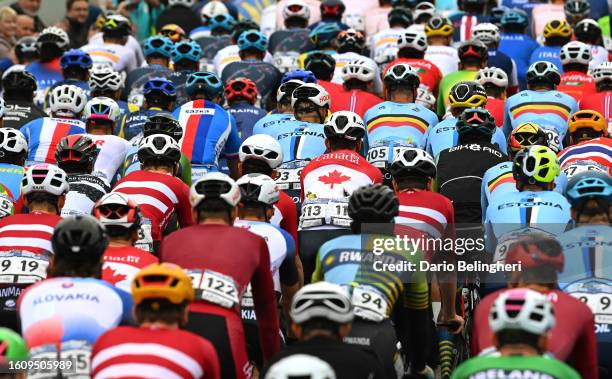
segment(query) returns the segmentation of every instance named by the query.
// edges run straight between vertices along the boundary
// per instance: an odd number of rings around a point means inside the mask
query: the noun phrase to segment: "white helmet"
[[[382,49],[378,49],[374,58],[375,62],[380,66],[382,71],[382,66],[385,66],[397,58],[398,49],[397,46],[390,45]]]
[[[28,143],[24,135],[20,131],[19,129],[5,128],[0,128],[0,152],[4,155],[8,154],[13,155],[17,155],[22,154],[27,157],[28,149]]]
[[[89,84],[91,91],[98,90],[109,90],[116,91],[120,89],[123,85],[123,79],[122,75],[118,72],[114,71],[111,67],[106,66],[102,66],[91,71],[89,80]]]
[[[331,103],[330,95],[325,89],[325,88],[317,84],[311,83],[307,83],[295,89],[292,94],[292,100],[291,104],[294,109],[298,100],[308,100],[316,105],[320,107],[330,107]]]
[[[281,73],[286,73],[293,70],[299,68],[299,53],[294,51],[283,52],[279,51],[274,53],[273,57],[274,65]]]
[[[266,174],[252,173],[243,176],[238,179],[236,183],[240,189],[241,193],[241,203],[262,203],[271,206],[279,201],[280,192],[275,181]]]
[[[376,76],[377,64],[371,59],[366,57],[362,57],[351,61],[342,68],[342,78],[345,82],[352,79],[356,79],[363,82],[369,82],[374,80]]]
[[[306,3],[301,0],[289,0],[285,5],[283,9],[283,19],[287,19],[293,17],[309,20],[310,16],[310,11],[309,7]]]
[[[317,357],[304,354],[295,354],[282,359],[273,364],[269,369],[264,379],[289,379],[293,378],[316,379],[336,379],[335,373],[332,367],[326,362]]]
[[[38,36],[36,42],[40,49],[40,44],[50,43],[54,44],[60,48],[60,49],[64,49],[68,48],[70,41],[67,33],[63,30],[59,28],[54,26],[50,26],[43,29]]]
[[[419,104],[431,110],[434,110],[436,106],[436,98],[430,90],[425,86],[420,86],[417,89],[417,98],[415,99],[415,103]]]
[[[111,192],[101,197],[95,206],[92,213],[100,223],[106,226],[117,226],[125,228],[131,228],[134,226],[139,226],[141,221],[140,209],[137,203],[127,195],[119,192]]]
[[[0,194],[0,219],[2,219],[9,216],[14,214],[14,204],[12,200],[5,194]]]
[[[362,118],[356,113],[349,111],[337,111],[331,115],[325,124],[324,129],[325,136],[328,138],[333,137],[338,137],[354,141],[361,140],[365,134],[366,129]]]
[[[601,63],[591,71],[591,75],[595,82],[596,83],[598,83],[604,80],[612,80],[612,62],[605,62]]]
[[[499,295],[492,306],[489,318],[490,327],[494,333],[504,330],[522,330],[537,335],[543,335],[555,326],[555,321],[554,313],[552,305],[546,296],[530,289],[522,288],[508,290]]]
[[[298,87],[304,84],[306,84],[302,81],[297,79],[291,79],[282,84],[278,87],[277,92],[276,99],[277,97],[277,102],[281,102],[282,99],[289,94],[289,95]]]
[[[397,44],[398,49],[411,48],[421,52],[423,52],[427,49],[428,45],[426,36],[423,32],[407,31],[400,35],[398,39]]]
[[[212,17],[222,14],[227,14],[230,12],[222,1],[212,0],[205,4],[202,8],[200,12],[201,19],[204,24],[207,24]]]
[[[237,206],[240,201],[241,197],[240,189],[234,180],[226,174],[219,172],[211,172],[204,175],[191,186],[190,193],[190,203],[193,208],[195,208],[205,199],[220,199],[222,200],[231,207]]]
[[[154,134],[146,137],[141,140],[138,149],[137,158],[142,163],[147,161],[150,159],[163,159],[175,163],[179,162],[181,155],[180,145],[178,143],[175,139],[168,135],[162,134]]]
[[[590,60],[592,56],[591,51],[589,46],[584,43],[577,41],[572,41],[562,46],[560,54],[560,60],[563,65],[571,64],[576,63],[574,64],[588,65]]]
[[[404,147],[394,157],[391,167],[391,171],[394,176],[398,175],[407,174],[423,177],[434,178],[437,171],[435,162],[431,155],[422,149],[410,147]]]
[[[196,0],[168,0],[168,6],[171,7],[177,5],[182,5],[187,7],[191,7],[194,5],[195,1]]]
[[[508,88],[508,77],[505,71],[499,68],[493,67],[486,67],[479,71],[476,77],[476,81],[484,86],[486,83],[490,83],[498,87],[503,88]]]
[[[499,42],[501,38],[500,32],[498,27],[491,23],[481,23],[473,27],[471,37],[482,42],[486,45]]]
[[[436,10],[435,5],[429,2],[421,2],[416,5],[413,12],[413,19],[417,21],[419,17],[426,14],[426,15],[433,16],[436,12]]]
[[[344,13],[342,19],[342,23],[346,24],[349,28],[354,29],[357,31],[361,32],[365,32],[365,21],[364,17],[360,14],[350,14]]]
[[[337,323],[344,324],[352,321],[354,317],[353,306],[347,292],[339,285],[326,282],[318,282],[313,284],[309,284],[303,287],[297,292],[293,298],[290,311],[290,315],[294,323],[301,324],[313,318],[324,318]]]
[[[6,108],[4,99],[1,96],[0,98],[0,118],[1,120],[4,116],[5,110]]]
[[[49,109],[52,114],[62,117],[76,117],[82,113],[87,101],[87,98],[84,92],[81,88],[74,85],[59,85],[51,90],[49,97]]]
[[[241,145],[239,151],[239,159],[241,163],[248,159],[257,159],[265,162],[273,169],[277,168],[283,161],[283,152],[280,143],[274,138],[265,134],[254,134],[246,139]]]
[[[118,121],[121,113],[119,106],[116,101],[110,98],[106,97],[95,97],[90,100],[86,105],[83,114],[83,119],[87,120],[92,119],[100,119],[109,120],[115,123]]]
[[[61,169],[55,165],[43,163],[30,166],[24,175],[22,181],[22,187],[21,191],[24,196],[34,192],[44,192],[56,196],[60,196],[68,192],[69,186],[66,173]]]

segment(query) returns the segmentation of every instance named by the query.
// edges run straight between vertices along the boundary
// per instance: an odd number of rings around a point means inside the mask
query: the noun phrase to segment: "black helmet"
[[[586,43],[592,43],[592,41],[601,41],[602,35],[602,30],[598,23],[594,20],[590,19],[584,19],[577,24],[574,28],[574,32],[577,40]]]
[[[484,43],[479,40],[471,39],[460,44],[458,48],[458,55],[461,61],[462,60],[472,57],[481,60],[481,61],[488,58],[488,51],[487,47]]]
[[[105,229],[94,217],[87,215],[78,215],[64,218],[61,222],[56,225],[52,238],[52,247],[56,257],[69,256],[69,259],[86,259],[99,260],[103,254],[109,242]]]
[[[387,18],[389,25],[400,25],[405,28],[408,27],[414,23],[412,12],[410,9],[402,7],[394,7],[388,14]]]
[[[556,86],[560,84],[561,76],[557,67],[553,63],[546,61],[537,61],[532,64],[528,69],[526,75],[526,80],[527,84],[531,84],[544,83]]]
[[[354,220],[378,222],[390,222],[398,215],[399,209],[399,202],[393,190],[387,186],[380,184],[373,184],[356,189],[349,198],[348,212],[349,216]]]
[[[109,35],[119,37],[123,37],[128,36],[131,32],[131,28],[130,21],[125,17],[121,15],[115,14],[117,15],[111,15],[107,17],[102,27],[102,30],[105,35]]]
[[[55,157],[59,167],[66,171],[73,171],[69,168],[76,165],[80,167],[94,162],[97,156],[97,150],[96,145],[91,138],[86,135],[77,134],[64,137],[61,139],[56,148]]]
[[[321,2],[320,9],[321,15],[324,17],[330,17],[340,19],[345,11],[345,6],[342,0],[325,0]]]
[[[315,73],[316,67],[324,67],[330,69],[335,68],[336,62],[334,58],[329,54],[325,53],[321,51],[315,51],[306,55],[304,62],[304,68]],[[312,68],[315,67],[315,69]]]
[[[407,148],[398,153],[390,167],[391,174],[394,178],[405,177],[434,178],[436,175],[436,166],[433,158],[424,150],[416,148]]]
[[[259,30],[260,28],[258,24],[254,21],[249,19],[244,19],[239,21],[233,26],[232,39],[236,41],[237,41],[241,34],[246,31],[251,30]]]
[[[477,82],[473,81],[465,81],[455,84],[451,89],[449,95],[449,102],[451,109],[460,108],[465,108],[484,107],[487,102],[487,95],[483,86]]]
[[[143,132],[144,138],[154,134],[164,134],[169,136],[178,142],[183,137],[183,129],[173,115],[167,112],[160,112],[148,118],[143,127]]]
[[[39,52],[36,38],[28,36],[29,37],[24,37],[18,40],[15,46],[15,52],[17,59],[21,62],[26,59],[37,59],[39,55]]]
[[[37,82],[34,76],[29,72],[25,70],[13,70],[6,74],[2,79],[2,86],[4,90],[13,91],[29,91],[34,92],[37,88]]]
[[[459,135],[473,134],[481,134],[485,136],[492,136],[496,127],[495,120],[488,110],[481,108],[467,108],[459,117],[456,126]]]
[[[590,10],[590,5],[588,1],[584,0],[568,0],[564,6],[564,10],[567,20],[572,23],[579,20],[583,19],[589,16]]]

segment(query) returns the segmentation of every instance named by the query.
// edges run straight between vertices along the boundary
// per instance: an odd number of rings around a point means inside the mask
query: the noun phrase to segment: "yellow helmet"
[[[425,26],[425,33],[427,37],[439,36],[446,37],[453,35],[454,31],[454,28],[452,24],[447,18],[440,16],[433,16],[427,23]]]
[[[538,124],[531,122],[525,122],[516,127],[511,133],[508,139],[508,148],[511,152],[515,153],[528,146],[538,145],[543,146],[548,146],[547,135]]]
[[[568,129],[569,133],[574,133],[577,129],[586,128],[592,129],[593,131],[607,134],[607,124],[605,119],[599,112],[592,110],[581,110],[571,115],[568,125]]]
[[[485,89],[479,83],[472,81],[463,81],[465,82],[460,82],[451,88],[449,95],[449,102],[451,109],[458,108],[467,108],[484,107],[487,102],[487,95]]]
[[[193,301],[195,295],[191,279],[180,266],[167,263],[149,265],[137,273],[132,282],[132,296],[135,304],[138,304],[147,299],[165,299],[174,304],[180,304],[186,301],[190,302]]]
[[[543,32],[544,38],[559,37],[570,37],[572,34],[572,30],[570,26],[566,21],[560,20],[552,20],[546,24]]]

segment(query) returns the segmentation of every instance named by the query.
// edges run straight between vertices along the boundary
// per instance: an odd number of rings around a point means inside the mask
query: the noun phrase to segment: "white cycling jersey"
[[[374,60],[379,55],[397,48],[397,41],[400,36],[409,29],[396,27],[394,28],[389,28],[376,33],[370,37],[370,48],[371,56]]]
[[[225,47],[218,51],[213,60],[214,71],[217,75],[221,76],[223,69],[229,64],[233,62],[240,61],[241,59],[239,55],[239,49],[237,45],[231,45]],[[264,58],[264,61],[271,64],[274,64],[274,60],[272,55],[266,50],[266,54]]]
[[[426,51],[424,58],[425,59],[435,63],[435,65],[439,68],[443,75],[447,75],[458,70],[459,60],[457,49],[453,47],[449,46],[435,46],[429,45]]]
[[[89,44],[79,48],[90,55],[94,65],[104,65],[111,66],[116,71],[122,71],[129,72],[138,67],[136,55],[132,49],[122,45],[111,43],[106,43],[102,44]]]
[[[608,53],[607,49],[602,46],[594,45],[590,45],[591,49],[592,58],[589,62],[589,69],[593,69],[596,67],[600,64],[608,61]]]
[[[109,183],[113,181],[113,179],[123,164],[127,156],[128,151],[132,145],[129,142],[115,135],[98,135],[88,134],[98,148],[98,155],[94,167],[93,172],[98,173],[103,173]]]
[[[136,38],[130,35],[125,46],[133,50],[136,56],[138,66],[142,65],[145,61],[145,57],[140,44]],[[93,45],[98,43],[98,45],[103,44],[103,37],[101,32],[100,32],[93,35],[89,40],[89,44]]]
[[[65,203],[61,211],[61,217],[76,215],[91,214],[93,207],[97,201],[110,191],[110,186],[104,177],[87,174],[81,175],[68,175],[69,191],[66,195]]]

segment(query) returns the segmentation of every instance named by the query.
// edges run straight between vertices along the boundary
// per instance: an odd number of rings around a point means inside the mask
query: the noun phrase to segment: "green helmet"
[[[22,337],[11,329],[2,327],[0,330],[0,345],[4,345],[4,349],[0,351],[0,354],[2,354],[2,360],[6,363],[7,361],[22,360],[26,360],[28,357],[28,349],[25,342]]]
[[[527,184],[547,184],[553,182],[560,172],[560,166],[556,155],[549,147],[534,145],[525,148],[518,152],[514,160],[513,169],[513,177],[517,182]]]

